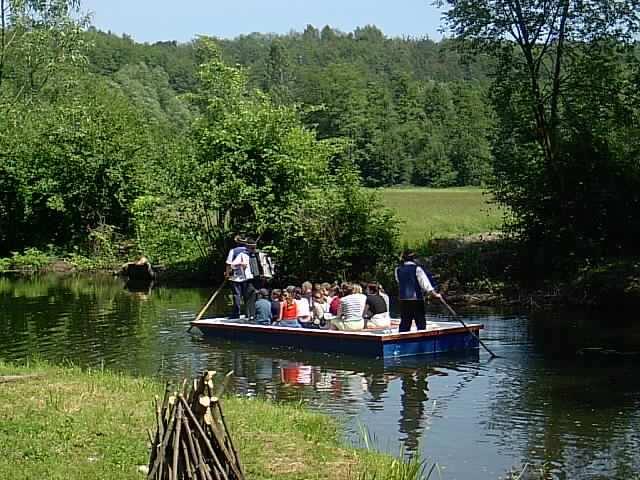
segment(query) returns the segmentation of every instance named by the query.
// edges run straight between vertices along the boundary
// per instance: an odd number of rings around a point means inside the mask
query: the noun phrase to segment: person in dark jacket
[[[426,316],[424,303],[425,295],[430,295],[436,298],[441,298],[440,294],[436,292],[423,268],[416,263],[416,253],[409,251],[405,251],[402,255],[401,264],[395,269],[395,275],[399,288],[399,305],[401,321],[399,327],[399,332],[406,332],[410,330],[414,320],[418,330],[426,330]]]
[[[271,303],[269,299],[269,293],[267,289],[260,289],[257,294],[257,300],[255,306],[255,322],[261,325],[270,325],[272,322],[272,307]]]

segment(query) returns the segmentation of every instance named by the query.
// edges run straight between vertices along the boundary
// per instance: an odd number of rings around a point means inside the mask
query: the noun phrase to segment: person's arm
[[[366,319],[372,316],[370,314],[371,311],[370,300],[368,296],[367,297],[365,301],[365,304],[362,316]]]
[[[231,265],[233,261],[233,249],[231,249],[228,254],[225,264],[225,270],[224,274],[225,278],[229,278],[231,276],[232,272],[232,267]]]
[[[436,292],[423,269],[421,267],[417,267],[416,272],[416,276],[419,284],[421,288],[424,292],[437,298],[441,298],[440,294]]]

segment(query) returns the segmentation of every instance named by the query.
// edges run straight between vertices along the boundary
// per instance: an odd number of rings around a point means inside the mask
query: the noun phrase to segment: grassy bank
[[[162,394],[164,387],[157,381],[95,370],[82,370],[78,368],[61,368],[39,363],[19,367],[0,362],[0,377],[19,375],[32,376],[0,385],[0,478],[64,480],[93,478],[121,480],[146,478],[137,469],[148,462],[148,430],[154,426],[151,403],[153,396]],[[277,404],[260,400],[230,397],[222,403],[249,479],[345,479],[402,478],[408,480],[419,476],[402,476],[416,467],[403,464],[388,456],[369,451],[347,448],[339,442],[340,426],[329,417],[310,412],[299,406],[287,404]]]
[[[416,188],[389,188],[381,190],[381,196],[384,204],[395,212],[398,218],[405,222],[401,229],[401,240],[414,245],[435,238],[453,237],[499,230],[501,228],[503,211],[496,205],[490,203],[490,197],[480,188],[458,188],[438,189]]]

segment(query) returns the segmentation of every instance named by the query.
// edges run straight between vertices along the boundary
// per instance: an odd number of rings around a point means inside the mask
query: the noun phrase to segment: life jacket
[[[418,265],[414,264],[404,264],[397,267],[396,271],[399,287],[399,300],[423,300],[424,298],[422,290],[418,281],[416,273]]]

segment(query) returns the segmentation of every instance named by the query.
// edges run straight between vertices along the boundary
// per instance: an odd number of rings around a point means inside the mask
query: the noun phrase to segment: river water
[[[122,281],[106,276],[43,276],[23,279],[0,276],[0,360],[19,361],[35,356],[55,362],[104,367],[136,374],[181,378],[205,369],[235,372],[232,388],[240,395],[306,403],[310,408],[338,417],[344,424],[348,442],[364,445],[364,437],[377,448],[394,454],[419,452],[425,460],[439,465],[443,479],[498,479],[527,463],[537,470],[544,468],[548,478],[568,479],[639,478],[640,461],[640,326],[636,316],[617,311],[606,314],[542,314],[529,318],[525,315],[478,311],[465,311],[465,319],[484,323],[483,340],[500,358],[491,360],[485,352],[469,356],[433,359],[419,358],[395,363],[372,359],[300,351],[249,344],[204,340],[198,333],[186,334],[187,325],[212,292],[203,289],[161,288],[133,293],[125,290]],[[226,306],[222,303],[213,308],[223,312]],[[434,320],[447,320],[433,312]]]

